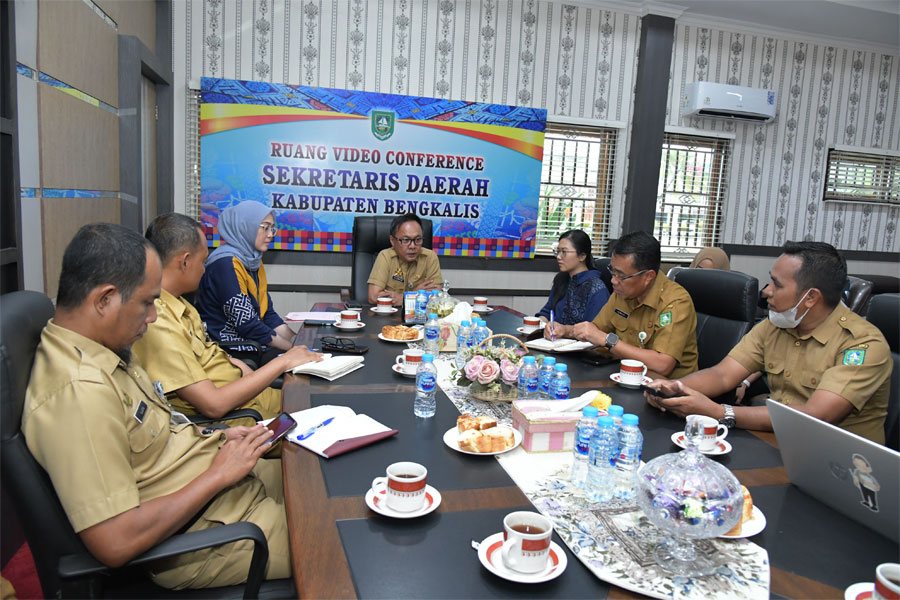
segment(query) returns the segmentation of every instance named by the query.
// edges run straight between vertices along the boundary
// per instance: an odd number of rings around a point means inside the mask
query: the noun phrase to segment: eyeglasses
[[[259,224],[259,228],[264,230],[267,234],[271,233],[273,235],[277,234],[279,230],[274,224],[266,223]]]
[[[554,250],[554,252],[555,256],[560,257],[560,256],[564,257],[568,254],[570,253],[577,254],[577,250],[561,249],[556,249],[558,250]]]
[[[352,350],[356,349],[356,344],[352,339],[346,338],[341,338],[330,336],[324,336],[320,339],[323,350]]]
[[[402,246],[408,246],[412,244],[416,246],[419,246],[423,244],[424,238],[420,236],[415,238],[398,238],[394,237],[394,239],[398,241]]]
[[[630,275],[625,275],[619,271],[615,270],[610,266],[606,267],[613,278],[619,280],[620,282],[640,275],[648,271],[650,269],[644,269],[640,271]]]

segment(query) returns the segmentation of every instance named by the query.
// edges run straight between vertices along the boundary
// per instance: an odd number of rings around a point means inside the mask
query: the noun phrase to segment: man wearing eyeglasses
[[[612,248],[609,270],[612,276],[613,294],[592,322],[582,322],[570,327],[561,327],[557,337],[568,337],[591,342],[606,349],[615,359],[633,359],[642,361],[650,371],[674,378],[694,372],[698,367],[696,332],[697,318],[691,298],[685,289],[660,272],[661,255],[659,242],[647,232],[632,232],[620,238]]]
[[[443,280],[437,255],[431,250],[423,247],[423,231],[420,218],[411,212],[397,217],[392,221],[390,237],[391,247],[380,252],[376,259],[368,280],[368,300],[370,304],[376,304],[379,297],[391,296],[394,306],[402,306],[405,291],[424,290],[428,291],[441,289]]]

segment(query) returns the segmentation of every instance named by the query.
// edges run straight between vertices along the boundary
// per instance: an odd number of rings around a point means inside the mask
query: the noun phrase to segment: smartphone
[[[267,426],[273,433],[273,435],[268,441],[268,443],[275,444],[291,431],[298,424],[289,413],[283,412],[270,422]]]
[[[350,310],[360,310],[364,307],[362,304],[353,300],[349,300],[344,303],[345,309]]]
[[[668,394],[662,391],[663,390],[658,390],[644,384],[640,384],[640,390],[648,393],[654,396],[664,399],[668,399],[678,397],[685,394]]]
[[[614,362],[614,359],[600,356],[587,356],[582,358],[579,360],[583,363],[594,366],[603,366]]]

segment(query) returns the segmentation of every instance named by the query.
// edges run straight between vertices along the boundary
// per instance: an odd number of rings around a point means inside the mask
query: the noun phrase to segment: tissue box
[[[549,412],[547,409],[559,401],[547,400],[515,400],[512,405],[513,426],[520,432],[523,438],[522,447],[529,452],[556,452],[571,451],[574,445],[574,433],[575,427],[582,415],[580,411],[574,412]]]
[[[457,336],[460,325],[449,323],[445,321],[439,321],[440,326],[439,337],[439,352],[456,352],[457,346]]]

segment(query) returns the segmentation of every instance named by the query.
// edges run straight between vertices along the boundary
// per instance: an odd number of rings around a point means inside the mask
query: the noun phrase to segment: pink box
[[[574,432],[576,424],[581,417],[581,411],[565,412],[549,412],[548,409],[559,402],[552,400],[515,400],[512,406],[513,425],[523,436],[522,447],[529,452],[558,452],[571,451],[574,445]]]

